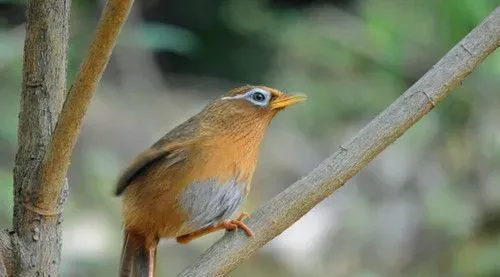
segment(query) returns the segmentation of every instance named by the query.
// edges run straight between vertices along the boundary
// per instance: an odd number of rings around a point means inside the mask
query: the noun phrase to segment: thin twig
[[[398,138],[409,128],[441,101],[455,88],[490,54],[500,45],[500,8],[497,8],[478,26],[444,56],[438,63],[384,111],[365,127],[349,142],[322,163],[307,176],[295,183],[272,199],[263,207],[256,211],[247,224],[255,233],[254,238],[249,238],[242,232],[229,232],[220,240],[211,247],[190,266],[178,276],[221,276],[228,273],[272,239],[281,233],[290,226],[321,201],[333,193],[359,171],[378,154]]]
[[[75,81],[66,98],[54,132],[52,137],[50,146],[45,155],[42,167],[42,182],[36,207],[41,210],[45,211],[49,214],[57,213],[58,200],[64,183],[64,179],[69,167],[71,155],[76,142],[83,119],[110,57],[120,31],[129,13],[134,0],[110,0],[105,7],[101,17],[95,38],[91,46],[88,56],[80,69]]]

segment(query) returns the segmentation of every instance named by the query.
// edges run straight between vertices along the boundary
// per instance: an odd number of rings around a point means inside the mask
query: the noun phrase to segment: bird
[[[181,244],[185,244],[206,234],[221,230],[231,231],[241,229],[250,239],[254,234],[244,222],[249,215],[243,211],[236,219],[232,218],[248,194],[256,166],[264,134],[275,115],[286,108],[306,100],[306,96],[302,94],[292,95],[270,87],[246,85],[231,90],[206,105],[201,111],[173,129],[136,157],[121,173],[116,184],[115,196],[122,196],[122,211],[124,230],[124,239],[119,272],[120,276],[154,277],[157,246],[161,238],[174,239]]]

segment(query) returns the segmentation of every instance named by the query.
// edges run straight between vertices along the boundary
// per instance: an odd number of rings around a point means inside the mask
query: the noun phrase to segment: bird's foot
[[[236,229],[241,228],[249,237],[253,237],[254,235],[250,228],[245,224],[242,220],[246,218],[250,218],[249,214],[245,212],[242,212],[236,220],[227,220],[222,222],[221,225],[223,228],[229,231],[238,230]]]
[[[237,221],[241,221],[245,219],[246,218],[250,219],[251,217],[248,213],[244,212],[240,213],[240,214],[237,220]]]
[[[248,213],[242,212],[237,219],[233,220],[226,220],[214,226],[209,226],[191,233],[177,237],[176,241],[181,244],[186,244],[195,239],[210,233],[220,230],[224,229],[230,231],[236,230],[240,228],[250,237],[254,236],[253,232],[250,229],[242,220],[246,218],[250,218],[250,215]]]

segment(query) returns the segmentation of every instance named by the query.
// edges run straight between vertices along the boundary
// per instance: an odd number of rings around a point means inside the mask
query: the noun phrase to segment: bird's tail
[[[121,260],[119,272],[119,277],[154,277],[154,265],[156,253],[156,246],[152,249],[148,249],[145,243],[145,239],[142,235],[135,234],[125,230],[124,233],[124,241],[122,249]]]

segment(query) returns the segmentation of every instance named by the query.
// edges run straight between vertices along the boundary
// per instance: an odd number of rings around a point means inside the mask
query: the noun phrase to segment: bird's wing
[[[116,186],[115,195],[119,196],[137,176],[144,174],[151,166],[159,162],[163,163],[167,167],[183,161],[188,157],[188,147],[192,142],[198,128],[198,120],[194,117],[178,126],[168,133],[135,159],[121,174]]]

